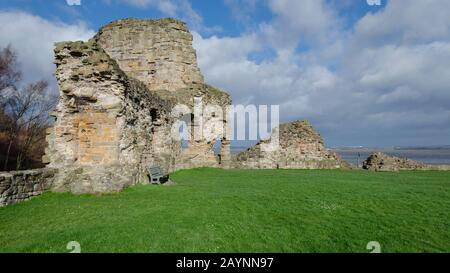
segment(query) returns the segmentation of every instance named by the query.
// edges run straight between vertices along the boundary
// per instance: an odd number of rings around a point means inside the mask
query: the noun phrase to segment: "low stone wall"
[[[390,171],[411,170],[434,171],[450,171],[450,165],[433,165],[427,164],[409,159],[392,156],[379,152],[378,152],[369,156],[363,163],[362,168],[366,170],[373,171]]]
[[[427,165],[429,166],[431,170],[446,171],[450,171],[450,165]]]
[[[31,197],[40,195],[45,191],[50,190],[56,173],[56,169],[44,168],[46,169],[41,169],[10,172],[0,172],[0,207],[30,199]]]

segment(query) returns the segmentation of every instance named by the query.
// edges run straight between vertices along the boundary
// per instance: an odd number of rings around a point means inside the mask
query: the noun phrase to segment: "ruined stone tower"
[[[180,89],[189,87],[195,84],[203,84],[203,78],[197,65],[196,53],[192,46],[192,36],[184,23],[170,19],[156,20],[143,20],[129,19],[114,22],[100,29],[96,37],[97,41],[108,54],[112,58],[117,61],[122,71],[131,77],[140,80],[151,90],[163,90],[174,92]]]
[[[146,168],[150,165],[159,165],[167,171],[203,166],[228,167],[230,160],[228,119],[218,112],[232,103],[229,95],[205,84],[197,64],[195,51],[192,46],[192,36],[184,23],[174,19],[147,20],[126,19],[114,22],[102,28],[96,36],[87,42],[64,42],[56,44],[55,53],[56,75],[60,91],[60,101],[53,114],[56,119],[54,127],[47,132],[48,147],[43,161],[50,167],[59,169],[54,185],[54,190],[77,192],[103,192],[118,191],[129,185],[147,182]],[[185,120],[192,136],[201,130],[201,137],[191,137],[187,147],[182,147],[181,140],[172,137],[181,119]],[[220,152],[216,155],[212,146],[220,139]],[[184,111],[173,111],[181,106]],[[212,105],[217,107],[204,107]]]
[[[308,121],[296,121],[290,123],[282,124],[276,128],[269,139],[260,141],[259,143],[245,151],[241,152],[237,156],[236,164],[243,168],[256,169],[346,169],[350,166],[336,154],[326,149],[322,138],[314,129]],[[278,140],[274,142],[272,138]]]

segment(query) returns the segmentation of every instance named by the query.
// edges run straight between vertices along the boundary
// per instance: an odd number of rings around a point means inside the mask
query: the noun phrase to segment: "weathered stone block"
[[[274,130],[274,134],[267,140],[262,141],[256,145],[237,155],[235,165],[241,165],[245,168],[266,168],[273,169],[277,168],[296,169],[326,169],[349,168],[349,165],[337,155],[328,151],[324,146],[322,138],[307,121],[297,121],[291,123],[283,124]],[[279,143],[271,149],[264,149],[262,145],[268,145],[271,143]],[[272,139],[278,136],[278,141]]]

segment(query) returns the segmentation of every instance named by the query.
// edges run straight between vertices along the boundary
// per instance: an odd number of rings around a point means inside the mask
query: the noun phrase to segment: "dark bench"
[[[169,174],[165,173],[160,167],[156,166],[152,166],[148,168],[148,173],[150,177],[150,183],[153,184],[161,184],[167,182],[169,179]]]

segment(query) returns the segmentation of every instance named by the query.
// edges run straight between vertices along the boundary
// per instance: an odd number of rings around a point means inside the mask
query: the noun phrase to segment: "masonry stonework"
[[[48,190],[51,189],[56,170],[47,168],[43,169],[21,171],[9,172],[0,172],[0,207],[24,201],[39,195]]]
[[[282,124],[277,128],[275,128],[270,138],[260,142],[246,151],[242,152],[237,155],[237,166],[242,168],[257,169],[343,169],[351,167],[336,154],[327,150],[324,145],[323,139],[314,129],[308,121],[296,121],[290,123]]]
[[[380,171],[391,171],[414,170],[418,171],[421,170],[425,170],[446,171],[450,170],[450,165],[433,165],[427,164],[406,158],[401,158],[383,153],[379,152],[370,155],[363,163],[362,168],[366,170],[379,172]]]
[[[128,19],[124,19],[112,23],[101,28],[95,39],[108,54],[112,58],[117,61],[121,69],[128,75],[141,81],[151,90],[163,90],[173,92],[183,88],[187,88],[194,84],[203,84],[203,77],[197,65],[196,53],[192,46],[192,42],[193,38],[185,23],[172,19],[150,20]]]
[[[60,169],[53,184],[53,190],[80,193],[114,192],[135,184],[148,182],[147,166],[157,165],[168,171],[197,167],[228,167],[230,161],[228,127],[227,115],[215,115],[205,106],[214,105],[222,109],[232,103],[229,95],[204,83],[203,78],[197,65],[195,51],[192,47],[192,36],[184,23],[173,19],[150,20],[126,19],[114,22],[102,28],[96,36],[87,42],[63,42],[56,45],[55,52],[56,76],[60,89],[60,98],[58,106],[52,114],[56,119],[54,127],[48,131],[48,146],[44,160],[49,167]],[[201,131],[201,137],[190,138],[188,148],[182,148],[181,141],[176,135],[178,121],[187,116],[186,123],[191,133]],[[217,139],[222,140],[220,155],[214,153],[213,146]],[[175,111],[181,104],[183,111]]]

